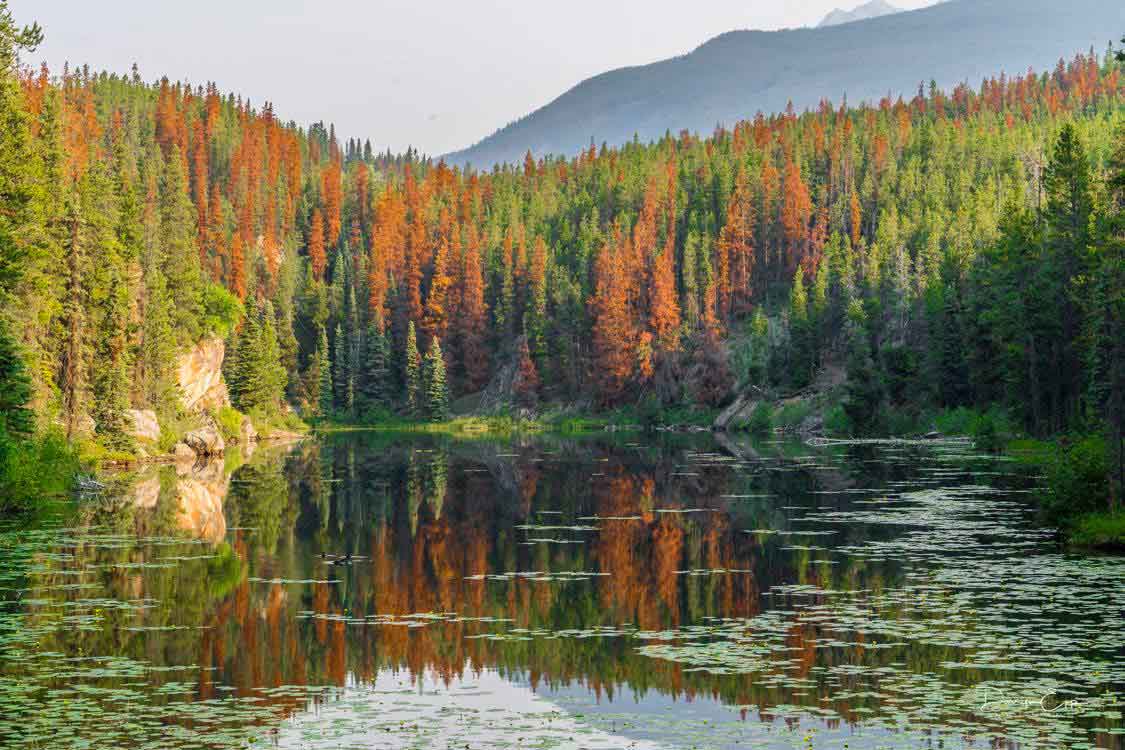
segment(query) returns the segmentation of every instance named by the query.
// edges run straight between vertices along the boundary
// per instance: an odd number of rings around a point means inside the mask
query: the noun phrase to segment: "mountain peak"
[[[900,9],[883,0],[871,0],[849,11],[837,8],[831,12],[818,24],[817,28],[822,28],[875,18],[900,12]]]

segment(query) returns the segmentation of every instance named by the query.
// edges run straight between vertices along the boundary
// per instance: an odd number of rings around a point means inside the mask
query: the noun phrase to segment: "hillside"
[[[1125,24],[1125,7],[1117,0],[1076,0],[1064,4],[1049,0],[955,0],[929,8],[826,28],[776,31],[733,31],[712,39],[688,55],[643,66],[614,70],[584,81],[549,104],[465,150],[445,156],[449,163],[487,166],[494,162],[519,160],[527,152],[572,155],[591,143],[622,144],[637,135],[643,142],[686,128],[706,135],[718,122],[728,126],[757,112],[782,111],[790,100],[799,109],[812,108],[824,97],[837,101],[846,94],[850,101],[876,100],[890,92],[910,98],[924,80],[947,86],[966,81],[973,85],[995,72],[1022,73],[1030,66],[1040,71],[1053,69],[1060,58],[1091,47],[1101,53]]]
[[[822,28],[871,19],[900,12],[902,10],[883,0],[871,0],[849,11],[838,8],[831,11],[816,27]]]
[[[988,76],[979,87],[936,88],[903,101],[759,117],[703,138],[688,135],[478,173],[409,158],[376,157],[365,143],[338,140],[331,125],[302,129],[219,89],[73,69],[17,70],[11,50],[33,46],[33,34],[15,34],[0,11],[0,122],[0,244],[0,452],[34,435],[55,433],[121,461],[184,447],[209,454],[243,433],[240,411],[256,426],[290,423],[294,409],[305,419],[376,423],[448,419],[451,405],[476,401],[492,412],[545,414],[636,408],[644,420],[704,416],[752,389],[783,395],[803,392],[826,370],[847,371],[836,430],[875,435],[938,409],[1002,406],[1030,432],[1058,431],[1092,414],[1121,414],[1124,367],[1121,254],[1125,199],[1125,90],[1120,62],[1080,53],[1045,76]],[[177,363],[196,348],[201,354],[185,380]]]

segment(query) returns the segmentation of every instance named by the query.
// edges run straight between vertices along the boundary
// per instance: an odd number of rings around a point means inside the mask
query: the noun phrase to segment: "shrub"
[[[220,408],[216,413],[215,418],[225,442],[240,440],[243,418],[243,414],[233,407],[228,406]]]
[[[205,286],[202,293],[203,317],[203,327],[205,332],[214,334],[222,338],[227,338],[237,325],[243,314],[243,306],[238,297],[219,284],[211,283]]]
[[[851,435],[851,428],[846,411],[842,405],[836,404],[826,411],[824,419],[824,426],[827,434],[834,435]]]
[[[813,409],[811,403],[804,401],[797,401],[785,405],[780,409],[775,418],[776,425],[785,430],[791,430],[796,428],[812,413]]]
[[[773,427],[773,414],[772,409],[768,403],[764,402],[760,402],[753,410],[746,426],[747,431],[755,435],[764,435],[769,433]]]
[[[1125,549],[1125,511],[1115,513],[1096,513],[1085,515],[1078,520],[1069,538],[1070,543],[1078,546],[1114,549]]]
[[[1048,488],[1044,502],[1044,511],[1050,522],[1065,528],[1070,527],[1079,515],[1105,510],[1109,491],[1107,451],[1104,440],[1098,436],[1087,436],[1060,447],[1048,470]]]
[[[974,446],[979,450],[995,453],[1001,452],[1006,444],[1006,437],[1002,430],[1001,420],[996,413],[990,411],[983,414],[977,419],[973,429]]]

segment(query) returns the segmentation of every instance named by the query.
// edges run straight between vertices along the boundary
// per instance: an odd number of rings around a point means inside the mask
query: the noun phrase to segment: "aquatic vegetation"
[[[226,542],[191,538],[175,524],[173,497],[163,492],[151,507],[106,499],[39,527],[0,527],[0,745],[6,747],[297,748],[378,747],[707,748],[914,748],[931,741],[949,747],[1121,747],[1125,737],[1125,558],[1066,555],[1034,520],[1043,478],[961,441],[870,442],[728,456],[700,437],[644,445],[524,438],[507,447],[424,434],[398,443],[349,432],[241,467],[228,483]]]

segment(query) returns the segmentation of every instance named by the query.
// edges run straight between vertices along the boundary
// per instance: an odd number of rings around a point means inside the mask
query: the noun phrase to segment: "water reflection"
[[[923,737],[1035,747],[1084,742],[1121,747],[1120,688],[1125,681],[1125,566],[1120,559],[1067,559],[1032,525],[1021,494],[1035,487],[1024,471],[971,452],[966,444],[811,447],[782,443],[750,444],[671,436],[656,442],[534,439],[496,443],[354,434],[303,443],[291,452],[261,451],[242,466],[162,467],[101,502],[83,505],[63,528],[5,531],[0,542],[10,552],[0,572],[0,738],[13,747],[68,746],[238,747],[263,735],[286,747],[544,746],[563,747],[917,746]],[[1069,714],[1013,711],[994,696],[1032,697],[1045,691],[1099,700]]]

